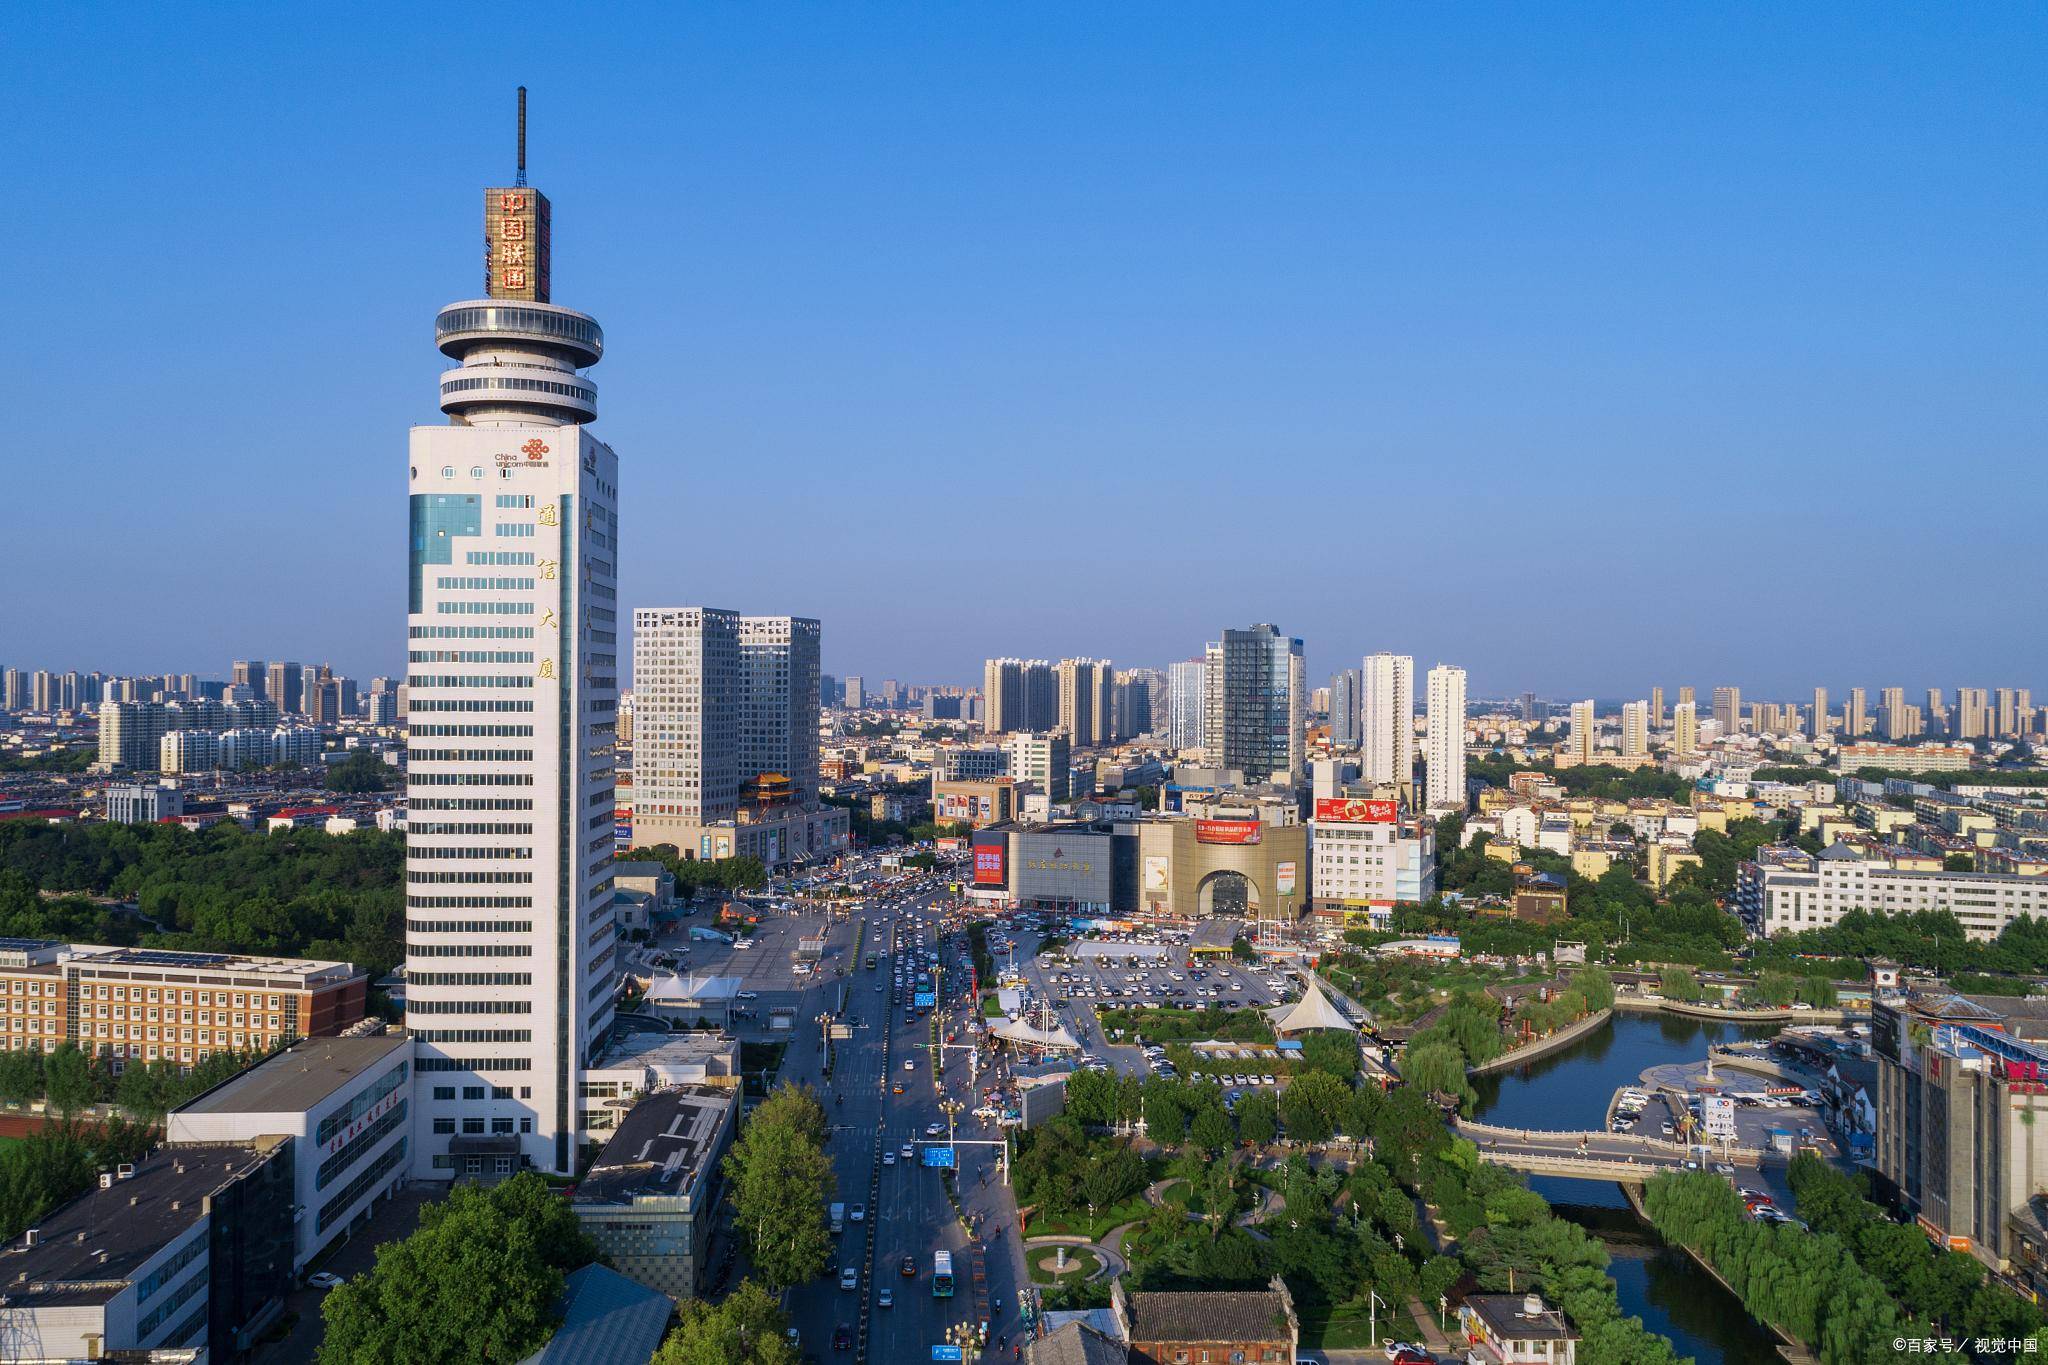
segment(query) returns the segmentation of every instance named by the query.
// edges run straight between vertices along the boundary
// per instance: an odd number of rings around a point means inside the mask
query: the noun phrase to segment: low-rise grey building
[[[723,1185],[721,1165],[737,1123],[741,1092],[727,1087],[690,1086],[647,1093],[626,1115],[572,1196],[570,1205],[603,1254],[620,1273],[679,1302],[700,1292],[707,1252]]]

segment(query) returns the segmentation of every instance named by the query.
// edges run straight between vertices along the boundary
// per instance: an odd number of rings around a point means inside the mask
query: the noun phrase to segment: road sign
[[[943,1344],[936,1344],[931,1347],[931,1360],[935,1362],[959,1362],[964,1360],[963,1348],[957,1345]]]
[[[950,1146],[928,1145],[922,1150],[921,1163],[926,1167],[951,1169],[955,1167],[954,1152]]]
[[[927,990],[914,993],[913,1002],[916,1007],[923,1008],[930,1008],[936,1005],[936,994]]]

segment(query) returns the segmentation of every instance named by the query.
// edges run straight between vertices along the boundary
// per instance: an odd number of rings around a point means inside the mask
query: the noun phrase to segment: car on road
[[[866,1206],[862,1203],[856,1203],[851,1206],[850,1213],[850,1219],[854,1222],[861,1222],[865,1220],[866,1214]]]
[[[883,1284],[881,1293],[875,1295],[875,1308],[894,1308],[896,1304],[896,1291]]]
[[[897,1161],[897,1154],[893,1151],[884,1151],[882,1155],[882,1164],[886,1166],[893,1166]]]
[[[843,1324],[836,1327],[833,1334],[832,1343],[833,1349],[842,1351],[852,1349],[854,1342],[853,1328]]]
[[[903,1160],[912,1160],[914,1156],[914,1148],[912,1143],[906,1142],[900,1146],[900,1155]]]
[[[846,1266],[840,1271],[839,1285],[842,1290],[852,1290],[858,1288],[859,1276],[858,1268],[853,1266]]]
[[[903,1068],[906,1072],[914,1072],[915,1068],[915,1059],[906,1059]]]
[[[900,1259],[900,1272],[903,1277],[915,1278],[917,1271],[915,1257],[907,1254]]]
[[[307,1277],[307,1283],[310,1287],[324,1291],[336,1288],[345,1283],[345,1277],[328,1271],[318,1271]]]
[[[736,998],[742,1000],[753,1000],[758,999],[758,992],[750,990],[743,990],[736,993]]]
[[[925,1125],[924,1134],[927,1138],[935,1138],[940,1136],[945,1132],[944,1127],[940,1124],[935,1122]]]
[[[1430,1359],[1428,1350],[1410,1341],[1389,1341],[1387,1345],[1387,1360],[1398,1360],[1404,1355],[1422,1356],[1425,1360]]]

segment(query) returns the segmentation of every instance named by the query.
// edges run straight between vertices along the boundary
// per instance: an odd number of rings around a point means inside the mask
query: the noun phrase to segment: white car
[[[852,1290],[858,1288],[859,1278],[858,1267],[848,1266],[843,1268],[840,1273],[839,1285],[842,1290]]]
[[[345,1277],[328,1271],[319,1271],[308,1276],[306,1283],[311,1287],[325,1291],[334,1289],[345,1283]]]
[[[914,1059],[907,1059],[904,1063],[903,1069],[907,1072],[914,1072],[916,1066]]]
[[[888,1287],[883,1287],[878,1291],[877,1306],[881,1309],[889,1309],[893,1307],[893,1291]]]
[[[862,1203],[856,1203],[851,1206],[849,1215],[852,1222],[861,1222],[865,1220],[866,1214],[866,1206]]]
[[[742,1000],[754,1000],[758,998],[758,992],[747,990],[737,992],[736,998]]]
[[[896,1164],[897,1158],[897,1154],[893,1151],[885,1151],[882,1156],[882,1164],[886,1166],[892,1166]]]

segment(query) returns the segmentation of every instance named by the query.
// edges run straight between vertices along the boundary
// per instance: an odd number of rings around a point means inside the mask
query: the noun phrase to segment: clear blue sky
[[[622,458],[625,605],[698,603],[823,617],[829,672],[968,682],[986,654],[1090,654],[1163,665],[1227,626],[1268,619],[1305,638],[1313,677],[1380,647],[1467,664],[1474,692],[1621,695],[1686,682],[1789,695],[1810,685],[2048,685],[2041,602],[2048,11],[2036,6],[695,5],[628,8],[506,4],[447,6],[24,6],[0,13],[0,110],[13,203],[6,229],[11,592],[0,610],[0,663],[221,673],[236,654],[324,659],[360,676],[401,670],[406,426],[436,420],[433,311],[480,290],[480,188],[511,176],[513,86],[531,87],[531,176],[556,204],[556,300],[594,312],[608,331],[597,428]]]

